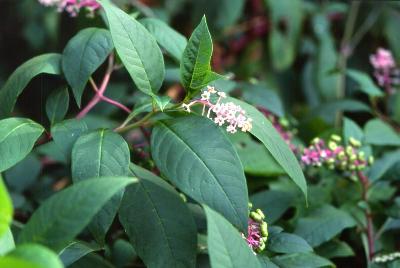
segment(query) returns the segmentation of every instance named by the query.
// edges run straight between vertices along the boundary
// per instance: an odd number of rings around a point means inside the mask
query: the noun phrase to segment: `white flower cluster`
[[[384,263],[395,260],[396,259],[400,258],[400,252],[394,252],[386,255],[382,255],[374,257],[373,262],[378,263]]]
[[[232,102],[223,103],[220,101],[226,97],[226,93],[217,91],[214,87],[207,86],[207,90],[204,90],[199,100],[194,100],[187,104],[183,104],[182,106],[187,112],[191,112],[190,107],[195,104],[202,104],[203,108],[202,115],[206,114],[206,110],[208,107],[207,113],[207,117],[213,120],[217,125],[221,126],[227,123],[226,130],[230,133],[236,133],[238,128],[244,132],[250,131],[252,127],[252,119],[245,116],[246,112],[240,106],[235,104]],[[216,94],[218,97],[217,101],[214,103],[211,102],[211,97]],[[212,112],[214,115],[213,119],[211,116]]]

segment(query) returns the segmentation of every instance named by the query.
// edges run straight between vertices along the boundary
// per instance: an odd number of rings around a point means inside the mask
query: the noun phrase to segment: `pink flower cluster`
[[[93,15],[94,11],[100,8],[100,4],[95,0],[39,0],[40,3],[45,6],[52,7],[57,7],[58,12],[61,12],[65,10],[67,12],[73,17],[77,16],[81,9],[83,8],[89,11],[90,12],[89,14]]]
[[[349,138],[349,145],[345,146],[341,144],[341,137],[336,135],[332,135],[327,145],[324,140],[317,138],[314,139],[309,147],[304,149],[301,159],[303,164],[315,166],[319,167],[325,164],[330,169],[338,169],[342,171],[348,171],[352,173],[362,170],[373,162],[372,156],[370,156],[367,162],[364,152],[357,149],[361,146],[361,142],[353,138]]]
[[[264,108],[259,107],[258,109],[267,117],[274,127],[278,132],[282,138],[294,153],[298,152],[297,151],[297,147],[292,143],[293,135],[294,137],[294,132],[290,130],[288,130],[289,124],[288,120],[285,118],[280,118],[275,115],[268,110]]]
[[[265,248],[268,237],[268,226],[266,222],[264,221],[265,217],[263,213],[260,209],[258,209],[250,213],[250,216],[248,222],[248,233],[246,238],[243,233],[242,235],[244,239],[246,239],[247,242],[249,246],[253,251],[258,253],[262,252]]]
[[[400,84],[400,70],[396,66],[396,64],[391,52],[388,50],[382,48],[378,48],[376,54],[372,54],[370,57],[370,62],[374,68],[374,75],[379,85],[385,88],[386,92],[389,94],[393,94],[394,90],[393,86]]]
[[[187,104],[183,104],[182,106],[187,112],[191,112],[191,106],[198,104],[203,105],[202,115],[206,115],[204,114],[207,113],[207,117],[213,120],[217,125],[221,126],[227,124],[226,130],[230,133],[236,133],[238,128],[244,132],[250,131],[252,128],[252,119],[245,116],[246,112],[240,106],[235,104],[232,102],[223,103],[220,101],[226,97],[226,93],[217,91],[214,87],[208,86],[206,91],[205,89],[201,95],[201,99],[194,100]],[[217,100],[214,104],[211,99],[214,95],[218,96]],[[211,114],[215,115],[211,118]]]

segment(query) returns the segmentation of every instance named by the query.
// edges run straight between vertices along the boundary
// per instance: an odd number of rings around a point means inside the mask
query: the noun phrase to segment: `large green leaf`
[[[19,246],[4,257],[0,257],[0,267],[9,268],[62,268],[64,267],[61,262],[57,255],[52,251],[40,245],[34,244],[25,244]]]
[[[365,142],[373,145],[390,146],[400,146],[400,135],[396,133],[396,131],[389,125],[385,122],[379,119],[373,119],[368,121],[364,128]]]
[[[338,209],[330,205],[325,204],[321,207],[312,210],[308,216],[304,218],[300,218],[297,223],[295,231],[296,234],[304,238],[310,245],[314,247],[319,245],[329,240],[338,234],[344,229],[349,228],[355,226],[356,223],[352,217],[346,212]]]
[[[277,93],[273,90],[269,89],[265,86],[261,84],[256,84],[242,83],[239,85],[243,90],[243,99],[247,102],[255,106],[260,106],[266,109],[279,117],[283,117],[285,114],[283,105],[281,100]]]
[[[0,256],[2,256],[15,248],[15,244],[13,235],[10,228],[8,226],[6,230],[0,237]],[[3,213],[2,211],[1,213]]]
[[[188,116],[159,122],[154,129],[151,138],[152,155],[156,164],[163,174],[181,190],[197,201],[206,204],[223,215],[233,224],[243,230],[247,230],[248,204],[248,198],[247,187],[243,169],[238,156],[234,148],[221,130],[209,119],[197,116]]]
[[[385,153],[382,158],[376,160],[372,166],[369,171],[369,176],[368,176],[371,181],[375,181],[379,179],[391,168],[398,163],[400,163],[400,149],[397,150],[392,152]]]
[[[72,148],[77,139],[84,133],[88,130],[87,124],[83,120],[69,119],[56,124],[51,128],[51,133],[55,144],[58,148],[64,155],[68,161],[71,157]]]
[[[365,73],[354,70],[347,70],[347,75],[356,82],[359,86],[359,90],[365,93],[370,96],[382,96],[383,94],[381,90],[376,86],[370,77],[366,74]]]
[[[323,244],[319,247],[316,250],[317,254],[329,259],[333,258],[344,257],[354,256],[354,252],[352,248],[345,242],[338,240],[332,240]]]
[[[126,177],[105,177],[86,180],[75,184],[47,199],[34,213],[22,230],[17,240],[19,243],[30,242],[40,243],[48,246],[56,251],[60,250],[73,240],[90,222],[94,216],[104,205],[110,198],[120,191],[126,186],[136,181],[135,179]]]
[[[310,252],[306,253],[295,253],[276,256],[276,257],[272,258],[272,261],[277,265],[282,268],[300,268],[298,267],[306,268],[329,267],[335,267],[335,265],[327,259],[326,259],[315,254]]]
[[[13,73],[8,79],[0,91],[0,118],[7,117],[12,111],[15,105],[17,99],[24,89],[27,86],[31,79],[38,75],[43,73],[52,74],[56,75],[61,73],[60,67],[61,55],[52,53],[53,54],[46,54],[35,57],[29,60],[16,69]]]
[[[8,169],[16,164],[25,158],[29,154],[38,138],[39,138],[44,130],[43,127],[36,123],[31,120],[23,118],[10,118],[6,119],[0,120],[0,172]]]
[[[101,250],[101,248],[100,247],[91,245],[84,242],[81,242],[75,241],[71,243],[61,251],[60,251],[59,255],[61,260],[66,267],[70,265],[88,254],[95,251]]]
[[[246,267],[251,267],[253,268],[262,267],[257,258],[241,235],[226,219],[216,212],[205,205],[204,208],[207,218],[207,224],[208,236],[207,240],[209,257],[210,257],[211,267],[216,268],[231,268],[235,267],[239,268]]]
[[[169,54],[179,63],[181,59],[184,50],[187,44],[187,39],[182,35],[178,32],[173,29],[167,24],[159,19],[153,18],[146,18],[139,21],[146,27],[146,28],[155,38],[161,47],[163,47],[167,52]]]
[[[318,115],[328,123],[333,123],[335,119],[335,115],[339,112],[366,112],[370,113],[371,111],[370,107],[364,103],[360,101],[351,99],[342,99],[325,103],[311,110],[310,115],[314,116]]]
[[[51,125],[52,125],[60,121],[64,118],[68,111],[69,105],[69,97],[68,88],[64,88],[53,92],[48,98],[46,102],[46,113],[50,121]]]
[[[191,95],[195,95],[198,91],[212,81],[222,78],[219,74],[212,72],[210,63],[212,55],[213,47],[212,39],[206,23],[206,19],[204,16],[200,23],[193,32],[185,49],[182,56],[180,67],[181,81],[185,88]]]
[[[281,137],[270,122],[265,117],[265,116],[254,107],[242,101],[232,98],[227,98],[231,101],[240,106],[245,110],[248,117],[252,118],[253,122],[253,126],[250,132],[253,135],[262,142],[274,158],[301,190],[307,201],[307,186],[305,178],[298,161],[289,147]]]
[[[273,252],[280,253],[290,253],[309,252],[313,251],[312,247],[302,238],[296,235],[282,232],[281,233],[277,233],[271,234],[268,238],[268,250]]]
[[[66,79],[71,87],[78,105],[79,107],[81,103],[81,98],[86,84],[89,78],[96,70],[103,63],[114,47],[109,30],[97,28],[87,28],[77,33],[68,43],[63,51],[62,62],[62,68],[65,75]]]
[[[0,210],[0,237],[2,237],[8,230],[9,232],[9,226],[12,220],[13,216],[13,208],[11,199],[9,195],[0,173],[0,205],[1,203]]]
[[[165,73],[163,56],[160,49],[157,44],[156,39],[147,31],[145,27],[132,17],[107,1],[101,0],[99,3],[103,6],[108,22],[113,42],[122,62],[138,88],[143,92],[149,95],[154,95],[159,89],[163,82]]]
[[[355,122],[348,118],[344,118],[343,121],[343,136],[346,143],[347,144],[350,138],[351,137],[363,142],[364,136],[363,130],[358,126]]]
[[[174,188],[160,178],[148,171],[138,166],[131,166],[132,171],[139,181],[138,183],[127,188],[122,202],[119,214],[120,220],[138,255],[148,267],[195,267],[196,260],[197,234],[196,226],[193,218],[188,208]]]
[[[72,154],[72,177],[74,182],[78,182],[90,178],[109,176],[125,176],[129,174],[130,153],[128,144],[120,135],[109,130],[99,130],[83,135],[78,139],[73,147]],[[105,235],[111,225],[118,210],[122,196],[122,191],[112,198],[94,218],[89,226],[89,228],[99,243],[103,244]]]

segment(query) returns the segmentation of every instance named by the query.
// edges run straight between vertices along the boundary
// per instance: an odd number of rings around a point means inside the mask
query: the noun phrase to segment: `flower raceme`
[[[73,17],[77,16],[81,9],[83,8],[89,11],[89,14],[93,15],[94,11],[100,8],[100,4],[95,0],[39,0],[40,3],[45,6],[52,7],[57,7],[58,12],[61,12],[65,10],[67,12]]]
[[[374,75],[379,85],[385,88],[386,92],[389,94],[393,94],[394,90],[393,86],[400,84],[400,70],[396,66],[396,64],[391,52],[388,50],[382,48],[378,48],[376,53],[370,56],[370,62],[374,69]]]
[[[201,95],[201,99],[193,100],[187,104],[183,104],[182,106],[187,112],[191,112],[191,107],[196,104],[200,104],[203,105],[202,114],[213,120],[217,125],[221,126],[227,124],[226,130],[230,133],[236,133],[238,128],[244,132],[250,131],[252,128],[252,119],[246,116],[246,112],[240,106],[230,102],[223,103],[222,99],[226,98],[226,93],[218,91],[213,87],[207,85],[207,90],[204,90]],[[215,96],[218,97],[215,103],[210,99]]]
[[[357,140],[351,137],[349,139],[349,143],[346,147],[342,143],[341,137],[333,134],[327,144],[324,140],[317,138],[314,139],[309,147],[304,149],[301,159],[303,164],[315,166],[319,167],[325,164],[330,169],[337,169],[343,171],[347,171],[353,174],[356,171],[360,171],[364,169],[373,162],[373,158],[371,155],[367,161],[364,151],[358,151],[362,144]]]
[[[263,213],[259,208],[254,211],[250,212],[250,216],[248,220],[248,231],[247,238],[243,233],[242,236],[247,242],[249,246],[253,251],[254,253],[258,253],[262,252],[265,248],[268,237],[268,224],[264,221],[265,217]],[[251,203],[250,206],[251,208]]]

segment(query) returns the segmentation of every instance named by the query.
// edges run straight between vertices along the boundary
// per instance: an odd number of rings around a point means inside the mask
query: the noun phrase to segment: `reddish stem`
[[[367,231],[368,249],[368,257],[369,261],[372,261],[374,254],[374,232],[373,227],[372,216],[368,208],[367,208],[365,212],[365,214],[367,226],[366,233]],[[360,171],[358,171],[357,174],[360,181],[362,185],[362,200],[367,203],[368,199],[367,194],[369,186],[369,179]]]

